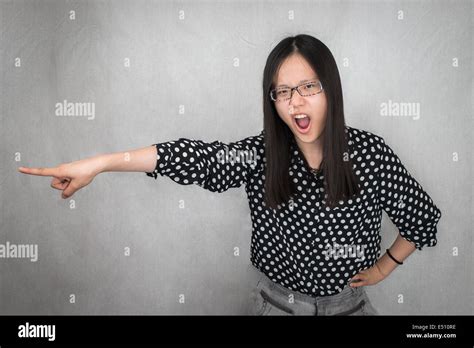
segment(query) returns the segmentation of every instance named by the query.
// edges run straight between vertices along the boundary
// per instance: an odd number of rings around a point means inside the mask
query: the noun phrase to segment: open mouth
[[[298,114],[293,117],[296,127],[300,133],[305,133],[309,130],[311,122],[311,120],[309,116],[305,114]]]

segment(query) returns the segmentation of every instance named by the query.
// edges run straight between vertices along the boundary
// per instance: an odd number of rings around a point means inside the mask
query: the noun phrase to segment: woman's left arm
[[[434,247],[437,243],[437,225],[441,217],[441,212],[421,185],[409,172],[390,146],[385,143],[384,139],[379,137],[378,170],[379,192],[380,204],[398,230],[398,235],[395,241],[389,249],[390,254],[398,261],[402,262],[416,249],[421,250],[425,247]],[[376,284],[388,276],[398,265],[388,254],[384,253],[373,266],[361,271],[350,280],[352,287]],[[358,283],[352,283],[358,279]]]

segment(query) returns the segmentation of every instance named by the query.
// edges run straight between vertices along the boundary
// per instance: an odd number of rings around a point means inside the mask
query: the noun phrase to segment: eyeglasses
[[[270,96],[273,101],[283,101],[291,99],[294,90],[297,90],[300,95],[304,97],[306,96],[310,96],[321,93],[323,89],[322,83],[318,80],[313,80],[315,81],[305,82],[305,83],[292,88],[290,87],[282,87],[274,89],[270,91]]]

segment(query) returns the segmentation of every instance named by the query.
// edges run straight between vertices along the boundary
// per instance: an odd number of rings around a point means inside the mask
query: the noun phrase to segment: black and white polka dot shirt
[[[208,143],[184,138],[155,144],[157,151],[157,164],[155,170],[146,174],[157,179],[157,174],[167,176],[177,183],[185,185],[195,184],[214,192],[221,192],[244,185],[247,193],[252,223],[251,252],[250,261],[273,281],[294,291],[313,296],[329,296],[340,292],[359,271],[372,266],[380,256],[382,209],[386,213],[405,239],[414,243],[419,250],[436,245],[437,224],[441,216],[441,212],[421,186],[410,174],[383,138],[367,131],[347,126],[349,155],[354,171],[360,182],[361,193],[354,199],[341,201],[332,209],[324,206],[323,172],[313,174],[296,143],[292,143],[292,156],[289,170],[290,178],[296,184],[297,192],[287,203],[280,205],[278,209],[267,208],[264,202],[265,155],[263,130],[259,134],[228,144],[217,141]]]

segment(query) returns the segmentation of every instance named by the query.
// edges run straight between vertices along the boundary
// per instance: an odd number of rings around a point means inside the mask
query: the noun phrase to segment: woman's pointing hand
[[[47,168],[19,167],[18,171],[25,174],[44,176],[52,176],[51,187],[62,191],[62,198],[65,199],[70,197],[77,191],[91,182],[97,174],[101,172],[100,168],[101,162],[95,157],[85,159],[68,163],[61,164],[56,167]]]

